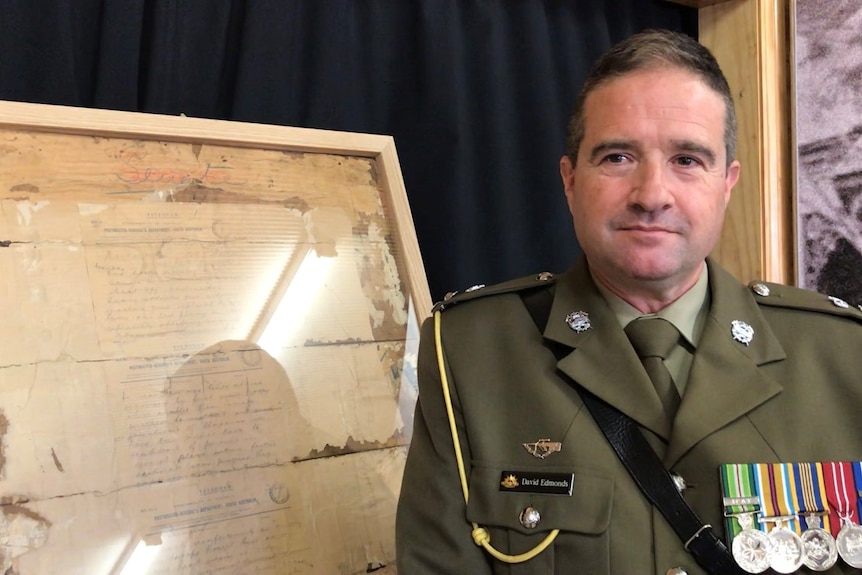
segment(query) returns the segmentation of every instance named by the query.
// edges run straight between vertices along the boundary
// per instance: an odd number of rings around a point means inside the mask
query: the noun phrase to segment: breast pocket
[[[568,572],[576,565],[579,573],[607,573],[609,568],[609,546],[608,535],[613,499],[613,479],[592,469],[537,466],[530,468],[519,467],[517,471],[497,465],[474,463],[469,485],[468,519],[486,529],[490,533],[490,545],[505,555],[518,555],[528,553],[543,542],[555,528],[560,531],[552,545],[534,558],[499,571],[509,573],[545,573]],[[541,484],[516,490],[511,488],[512,479],[506,479],[509,474],[538,478],[547,477],[554,479],[574,474],[571,495],[549,493]],[[545,568],[537,569],[537,564],[543,564]]]

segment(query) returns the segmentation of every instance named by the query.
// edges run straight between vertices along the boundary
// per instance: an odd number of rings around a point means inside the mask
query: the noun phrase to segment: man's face
[[[584,110],[585,130],[575,166],[566,156],[561,161],[561,174],[578,241],[585,252],[593,274],[619,295],[640,290],[678,291],[687,289],[696,281],[703,261],[719,239],[726,206],[739,173],[739,164],[735,161],[727,168],[724,141],[725,106],[722,98],[691,72],[668,67],[630,73],[598,87],[587,97]]]

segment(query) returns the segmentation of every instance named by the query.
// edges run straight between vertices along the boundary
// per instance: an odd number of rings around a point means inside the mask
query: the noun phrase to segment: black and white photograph
[[[794,77],[796,104],[796,151],[797,265],[799,285],[840,298],[854,305],[862,304],[862,5],[856,0],[797,0],[795,4]]]

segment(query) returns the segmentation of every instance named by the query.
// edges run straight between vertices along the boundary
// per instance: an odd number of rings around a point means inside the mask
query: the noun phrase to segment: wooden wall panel
[[[694,0],[676,2],[699,7],[699,39],[713,52],[726,74],[734,96],[739,124],[737,157],[742,164],[742,172],[729,207],[724,233],[713,255],[743,282],[759,278],[785,283],[794,283],[793,197],[791,152],[792,126],[790,111],[788,0],[727,0],[717,3]]]

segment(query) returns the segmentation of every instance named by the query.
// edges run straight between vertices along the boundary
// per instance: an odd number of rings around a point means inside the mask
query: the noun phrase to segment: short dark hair
[[[664,67],[678,68],[693,73],[702,79],[704,83],[721,97],[725,104],[725,123],[724,136],[727,166],[734,160],[736,145],[736,118],[733,100],[727,80],[714,57],[708,49],[688,35],[667,30],[646,30],[630,37],[617,44],[597,60],[591,69],[579,94],[569,120],[566,147],[569,158],[575,164],[585,131],[584,106],[588,95],[605,83],[633,72]]]

